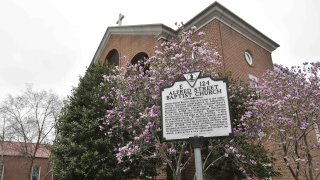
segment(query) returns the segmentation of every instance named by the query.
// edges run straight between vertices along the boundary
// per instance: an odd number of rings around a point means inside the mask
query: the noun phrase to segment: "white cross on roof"
[[[116,23],[117,24],[120,26],[122,25],[122,21],[125,16],[124,15],[120,13],[119,16],[119,17]]]

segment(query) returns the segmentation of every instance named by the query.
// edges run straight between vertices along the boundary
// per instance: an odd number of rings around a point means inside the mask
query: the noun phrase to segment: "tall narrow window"
[[[193,59],[198,59],[202,56],[199,55],[202,54],[204,51],[202,47],[198,47],[197,49],[196,47],[196,50],[192,52],[192,56],[191,54],[192,58]]]
[[[0,180],[3,180],[4,169],[4,165],[2,164],[0,164]]]
[[[316,136],[317,141],[318,143],[319,146],[320,144],[320,134],[319,127],[315,122],[314,124],[314,128]]]
[[[257,77],[250,74],[249,75],[249,80],[248,78],[249,82],[249,88],[252,88],[252,90],[255,90],[256,95],[260,96],[258,95],[260,94],[257,88],[259,79]]]
[[[40,180],[40,166],[36,165],[35,164],[32,168],[31,180]]]
[[[270,163],[266,164],[263,164],[264,167],[272,167],[272,164]],[[272,177],[270,176],[268,177],[263,178],[263,180],[272,180]]]
[[[252,88],[257,88],[258,80],[258,78],[257,77],[250,74],[249,75],[249,86]]]

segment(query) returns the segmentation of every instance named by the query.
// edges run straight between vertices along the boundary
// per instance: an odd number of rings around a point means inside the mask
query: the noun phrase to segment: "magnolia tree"
[[[203,157],[203,169],[204,173],[215,179],[226,179],[228,175],[231,180],[236,176],[240,179],[242,179],[243,175],[247,175],[248,179],[255,177],[262,179],[280,175],[278,172],[274,171],[271,165],[275,159],[268,157],[267,152],[261,144],[257,143],[252,143],[253,141],[244,134],[245,130],[241,120],[242,115],[247,111],[246,106],[243,105],[247,101],[254,89],[248,88],[247,84],[229,77],[229,87],[228,91],[230,95],[229,97],[230,115],[233,118],[232,123],[234,135],[233,137],[218,139],[213,139],[209,140],[208,145],[203,147],[202,154],[206,157]]]
[[[281,158],[292,175],[296,180],[303,176],[308,179],[317,179],[320,173],[319,168],[319,158],[315,159],[319,154],[315,152],[319,150],[319,145],[315,137],[315,131],[318,131],[318,127],[320,123],[320,62],[315,63],[304,63],[302,67],[292,67],[291,69],[280,66],[276,67],[274,71],[269,71],[264,74],[261,82],[257,89],[259,93],[259,98],[251,98],[248,102],[248,110],[245,114],[242,120],[242,125],[246,128],[250,128],[250,131],[245,131],[249,136],[272,141],[281,146]]]
[[[107,112],[100,128],[108,138],[110,143],[114,144],[114,149],[119,165],[125,166],[123,170],[130,174],[138,166],[142,169],[138,174],[142,177],[149,177],[155,175],[155,171],[147,172],[151,168],[146,166],[161,167],[168,167],[171,171],[173,179],[181,179],[181,173],[187,166],[193,156],[191,146],[187,141],[165,142],[161,141],[162,127],[160,114],[161,104],[161,97],[160,99],[161,88],[172,85],[174,81],[180,79],[184,73],[195,71],[201,71],[203,75],[215,78],[219,77],[218,73],[221,66],[219,60],[220,56],[216,50],[209,49],[207,44],[204,40],[193,41],[191,36],[204,36],[203,32],[196,33],[196,28],[192,28],[188,31],[182,32],[177,40],[173,41],[164,41],[155,51],[152,57],[135,65],[129,65],[125,68],[118,68],[115,74],[117,75],[105,76],[101,86],[110,85],[112,91],[101,98],[107,101],[112,101],[112,105],[113,109],[105,111]],[[236,159],[238,171],[246,173],[242,165],[250,163],[254,166],[260,162],[247,160],[249,157],[242,154],[240,150],[235,147],[236,142],[232,139],[225,139],[220,141],[208,141],[205,145],[206,148],[204,160],[204,171],[206,172],[215,166],[213,164],[221,159],[229,157],[230,153],[237,154]],[[217,156],[212,153],[216,147],[222,148],[223,152]]]

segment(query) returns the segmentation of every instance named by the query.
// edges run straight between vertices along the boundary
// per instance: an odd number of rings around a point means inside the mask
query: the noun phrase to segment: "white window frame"
[[[314,129],[316,137],[316,139],[318,143],[319,146],[320,144],[320,134],[319,127],[315,122],[314,124]]]
[[[193,52],[192,53],[191,57],[193,58],[191,59],[198,59],[200,55],[199,54],[199,53],[203,53],[203,51],[204,51],[202,47],[197,47],[197,51]]]
[[[250,54],[250,50],[249,52],[248,50],[244,52],[244,57],[249,66],[253,66],[253,58],[251,52]]]
[[[1,163],[0,166],[2,166],[0,177],[0,180],[3,180],[4,172],[4,164]]]
[[[259,82],[259,78],[258,78],[255,76],[251,74],[249,74],[248,77],[248,82],[249,88],[251,88],[255,90],[257,96],[258,94],[258,97],[260,93],[259,92],[257,88],[258,82]]]
[[[271,167],[272,167],[272,164],[270,163],[266,164],[263,164],[264,167],[268,167],[266,166]],[[272,179],[271,175],[270,177],[263,178],[263,180],[272,180]]]
[[[38,173],[38,177],[37,180],[40,180],[41,175],[40,177],[41,173],[40,175],[41,171],[41,166],[39,165],[33,165],[32,168],[30,180],[34,180],[32,179],[33,177],[33,171],[34,167],[39,167]]]
[[[272,177],[266,177],[268,178],[264,178],[263,180],[273,180]]]
[[[259,83],[259,78],[258,78],[255,76],[251,74],[248,75],[249,82],[249,86],[252,88],[256,88],[257,86],[258,81]]]

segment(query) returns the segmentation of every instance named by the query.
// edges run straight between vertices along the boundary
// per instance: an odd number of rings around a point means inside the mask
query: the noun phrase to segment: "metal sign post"
[[[203,180],[202,164],[201,153],[201,147],[203,139],[202,138],[204,137],[200,137],[196,136],[195,137],[191,137],[189,138],[190,142],[192,145],[194,149],[195,164],[196,174],[196,180]]]

